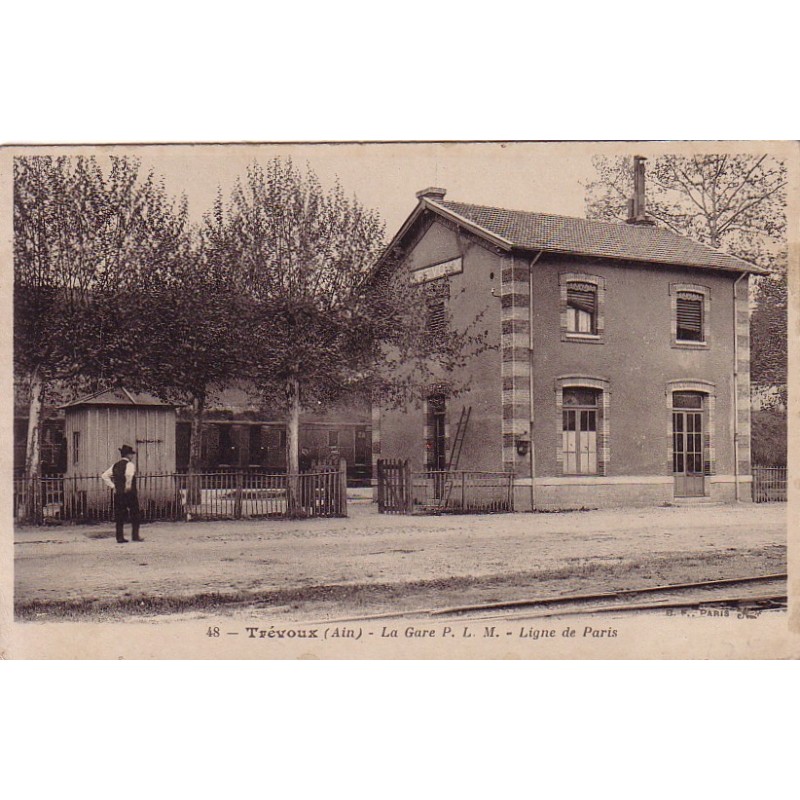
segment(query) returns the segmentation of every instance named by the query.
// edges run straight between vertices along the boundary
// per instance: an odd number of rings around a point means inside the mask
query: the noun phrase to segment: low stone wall
[[[571,510],[585,508],[590,509],[624,507],[649,507],[679,502],[684,498],[676,498],[674,494],[674,479],[670,476],[621,476],[612,478],[539,478],[534,482],[533,505],[536,510]],[[734,476],[711,476],[706,480],[706,499],[713,502],[736,502]],[[521,479],[515,483],[515,511],[532,511],[530,480]],[[740,476],[740,502],[751,502],[750,476]]]

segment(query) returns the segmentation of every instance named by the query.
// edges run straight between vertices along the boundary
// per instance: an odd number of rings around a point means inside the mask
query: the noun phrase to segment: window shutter
[[[585,312],[594,315],[596,304],[596,288],[590,284],[576,283],[568,284],[567,291],[567,304],[571,307]]]
[[[446,316],[445,309],[445,304],[443,300],[436,302],[432,302],[428,304],[428,329],[430,333],[437,334],[443,333],[445,329]]]
[[[677,300],[677,318],[678,338],[702,339],[702,298],[698,297],[688,298],[679,296]]]
[[[446,309],[450,294],[449,280],[445,279],[432,281],[427,284],[425,289],[427,306],[427,325],[429,333],[436,334],[441,334],[445,332],[446,328]]]

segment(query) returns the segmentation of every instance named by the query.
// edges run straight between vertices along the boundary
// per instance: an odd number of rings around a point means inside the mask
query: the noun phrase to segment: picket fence
[[[492,513],[513,511],[514,477],[510,472],[447,470],[412,471],[408,460],[379,459],[377,465],[377,496],[379,513],[388,514],[441,513]]]
[[[336,466],[316,466],[310,471],[298,475],[270,474],[253,471],[230,471],[193,474],[175,473],[137,476],[137,490],[142,521],[241,519],[252,518],[347,517],[346,464]],[[72,476],[68,477],[44,477],[39,480],[37,503],[29,503],[30,482],[21,478],[14,481],[14,520],[38,524],[51,524],[61,522],[111,522],[114,517],[114,492],[97,476]]]

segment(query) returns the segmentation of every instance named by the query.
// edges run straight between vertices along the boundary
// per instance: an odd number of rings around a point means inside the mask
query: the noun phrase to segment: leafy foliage
[[[785,253],[785,209],[787,176],[785,163],[770,156],[728,155],[683,156],[667,155],[648,161],[647,184],[647,213],[661,225],[673,231],[768,268]],[[587,217],[612,221],[625,221],[628,215],[627,203],[632,194],[632,159],[625,157],[598,157],[592,160],[598,177],[587,185]]]
[[[750,326],[751,334],[751,377],[755,389],[766,397],[765,405],[787,408],[788,353],[787,348],[788,324],[788,294],[786,272],[762,278],[758,286],[756,303],[751,316]]]
[[[355,198],[347,197],[339,183],[326,192],[312,171],[301,172],[289,161],[274,160],[264,166],[253,164],[235,187],[226,207],[220,198],[205,219],[204,236],[212,268],[229,279],[248,306],[247,323],[250,334],[248,374],[261,403],[284,408],[289,418],[289,466],[296,464],[296,438],[292,434],[300,409],[359,399],[404,403],[436,375],[448,374],[483,346],[480,331],[469,329],[432,336],[428,328],[425,290],[411,285],[407,274],[400,268],[401,254],[385,254],[383,224],[376,212],[363,207]]]
[[[152,174],[140,181],[138,161],[113,157],[107,177],[94,158],[28,157],[15,159],[14,207],[15,365],[18,374],[39,373],[47,382],[78,383],[91,379],[105,383],[120,383],[134,378],[143,368],[142,325],[135,323],[143,311],[144,299],[161,276],[167,274],[186,249],[186,204],[176,209]]]
[[[757,465],[764,466],[787,466],[787,412],[776,409],[753,410],[751,426],[752,434],[752,462]]]
[[[25,471],[32,482],[38,477],[41,415],[44,403],[67,399],[93,386],[144,382],[153,353],[145,346],[148,329],[159,321],[147,313],[149,291],[167,275],[186,250],[187,215],[185,202],[176,206],[152,173],[141,179],[137,160],[112,157],[105,173],[95,158],[22,157],[14,159],[14,366],[18,382],[26,384],[30,417]]]

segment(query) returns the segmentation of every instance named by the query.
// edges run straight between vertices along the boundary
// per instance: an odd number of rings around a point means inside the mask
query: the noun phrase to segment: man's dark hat
[[[136,452],[133,448],[126,444],[125,444],[119,449],[123,458],[127,455],[134,454]]]

